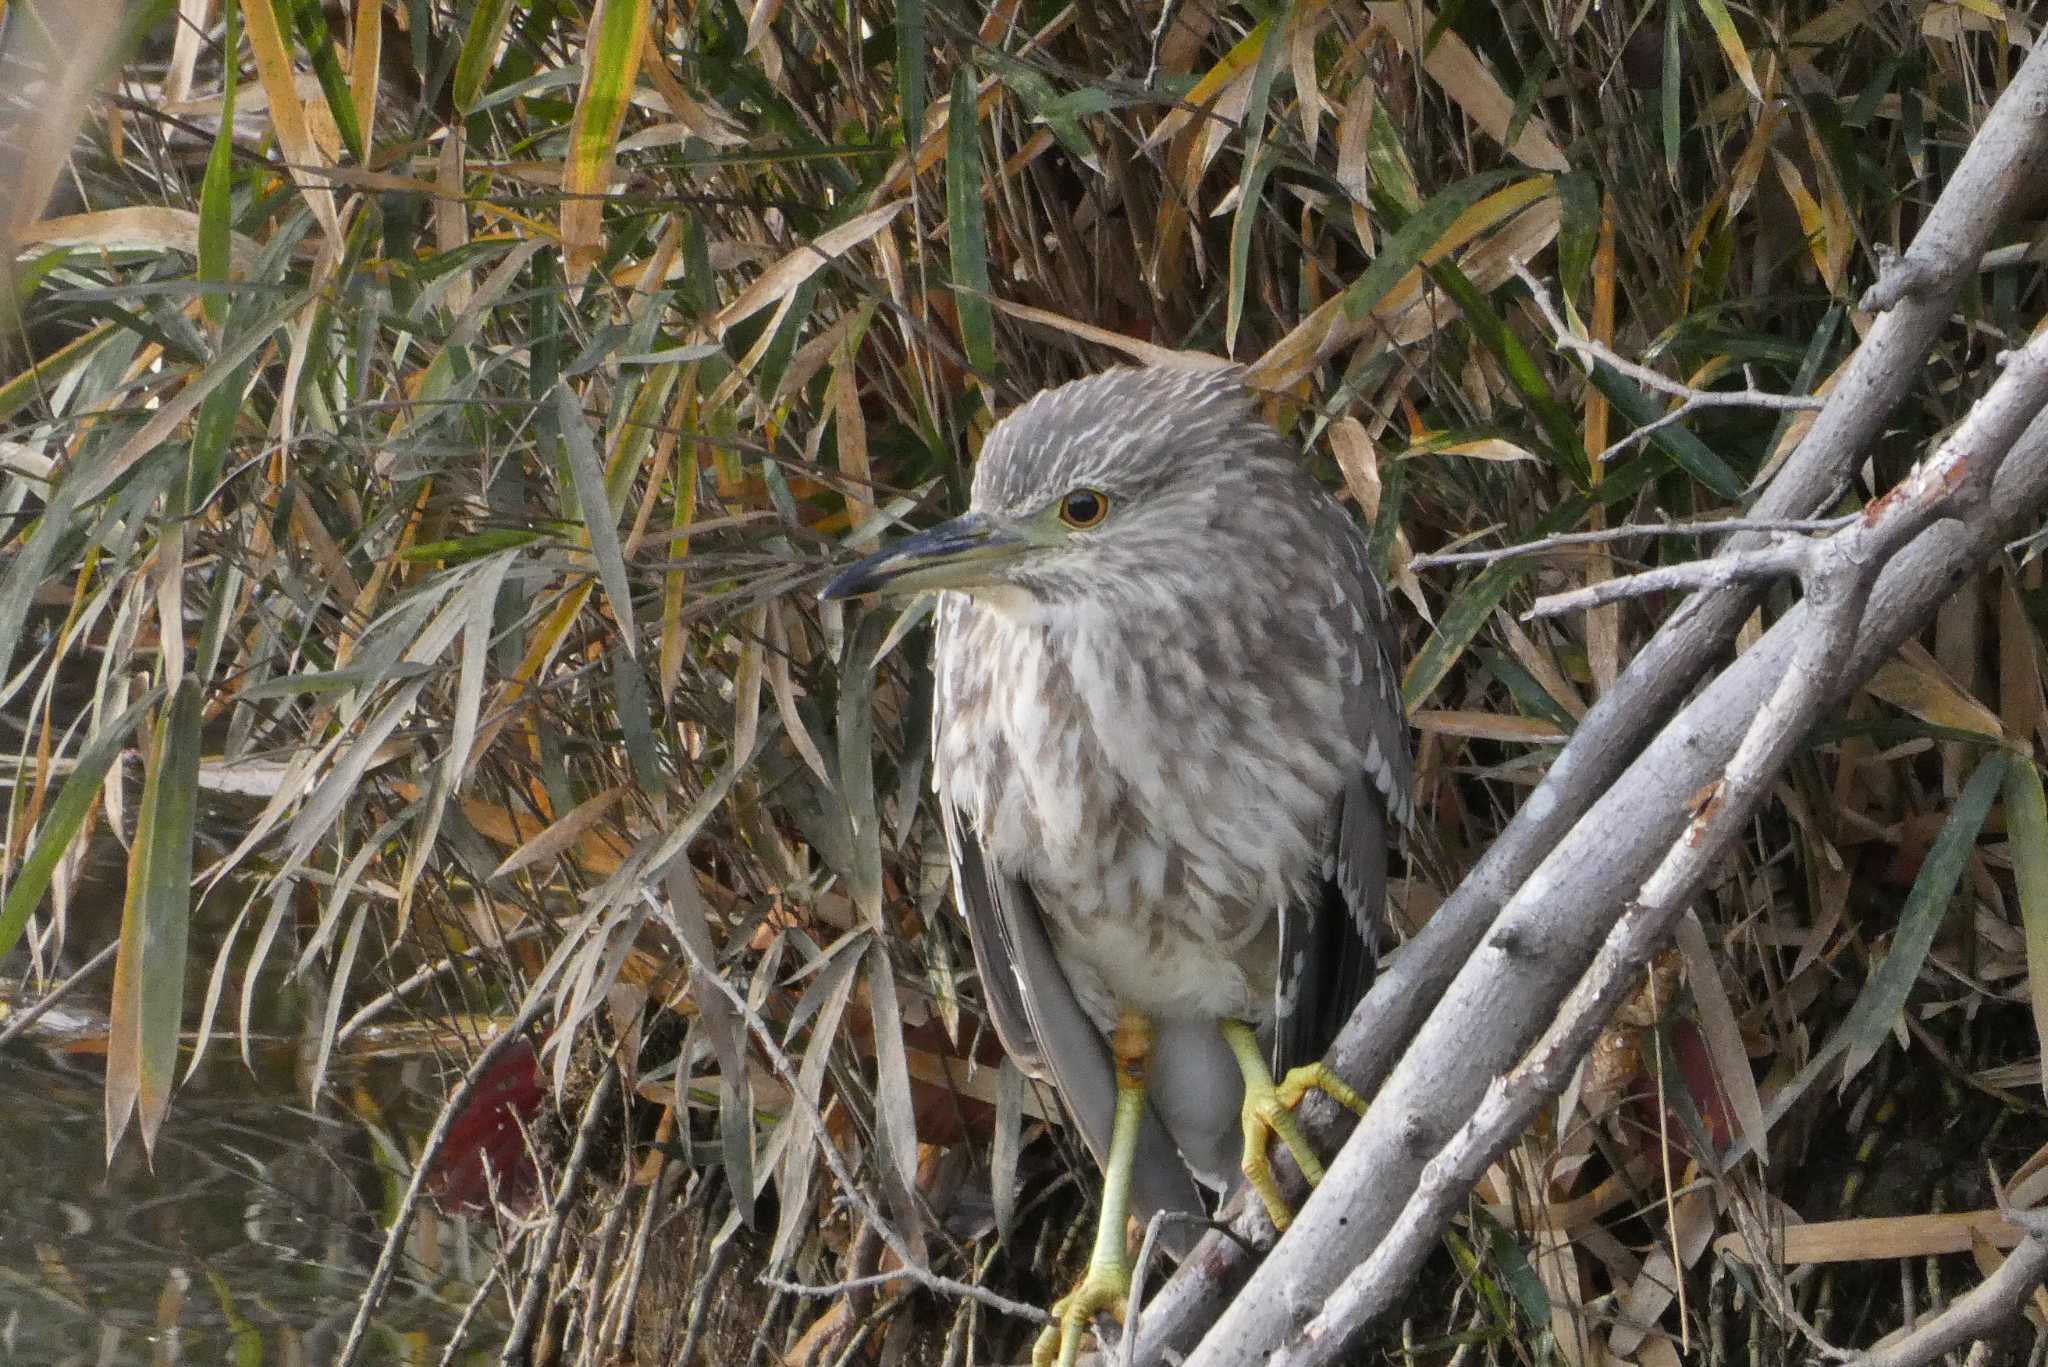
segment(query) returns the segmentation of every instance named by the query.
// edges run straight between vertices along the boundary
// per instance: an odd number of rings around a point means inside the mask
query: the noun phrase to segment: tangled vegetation
[[[1872,321],[1859,297],[1914,232],[2035,35],[2017,10],[1986,3],[1605,4],[819,3],[814,0],[187,0],[114,8],[3,0],[15,102],[0,133],[0,218],[14,301],[0,349],[0,670],[9,776],[0,964],[54,978],[117,942],[106,1044],[107,1144],[157,1143],[184,1063],[290,1019],[313,1095],[383,1027],[418,1022],[454,1080],[525,1068],[540,1200],[493,1206],[501,1279],[407,1276],[406,1296],[473,1297],[473,1340],[561,1361],[1011,1361],[1035,1329],[1002,1303],[1042,1304],[1084,1255],[1092,1170],[986,1030],[926,790],[923,617],[820,605],[807,590],[851,551],[961,505],[977,441],[1032,390],[1113,363],[1232,359],[1319,476],[1354,504],[1403,603],[1422,830],[1392,909],[1402,935],[1420,930],[1678,598],[1644,596],[1530,620],[1532,598],[1699,556],[1788,455]],[[1805,745],[1691,923],[1562,1100],[1491,1170],[1376,1351],[1419,1361],[1809,1361],[1821,1344],[1866,1345],[1973,1284],[2019,1235],[1993,1208],[2046,1182],[2031,967],[2048,940],[2006,804],[2044,720],[2042,567],[2024,543],[1967,582]],[[2042,315],[2039,198],[2002,225],[1917,382],[1825,512],[1858,513],[1958,421]],[[448,1229],[413,1198],[469,1179],[444,1147],[394,1215],[415,1272]],[[80,861],[111,839],[128,861],[120,926],[78,918]],[[1535,557],[1469,555],[1564,536]],[[1743,643],[1791,604],[1774,591]]]

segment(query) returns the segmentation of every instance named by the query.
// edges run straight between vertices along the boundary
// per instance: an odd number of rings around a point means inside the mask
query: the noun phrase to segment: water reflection
[[[43,1051],[16,1046],[0,1059],[0,1361],[25,1367],[182,1361],[322,1364],[334,1357],[381,1239],[385,1211],[405,1180],[393,1151],[410,1145],[431,1115],[431,1097],[410,1098],[395,1066],[375,1102],[364,1078],[338,1080],[337,1093],[354,1090],[353,1110],[325,1116],[308,1111],[284,1067],[253,1074],[223,1050],[179,1091],[150,1167],[131,1133],[108,1168],[104,1152],[101,1058],[90,1047]],[[436,1363],[488,1254],[470,1223],[428,1219],[413,1243],[414,1259],[385,1304],[380,1338],[365,1361]],[[471,1325],[475,1352],[456,1361],[484,1361],[493,1325]],[[398,1141],[386,1126],[396,1122],[408,1136]]]

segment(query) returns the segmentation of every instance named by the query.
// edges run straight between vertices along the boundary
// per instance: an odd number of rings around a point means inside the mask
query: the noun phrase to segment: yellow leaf
[[[786,298],[825,265],[876,234],[894,220],[911,202],[906,198],[880,206],[820,235],[814,242],[801,245],[769,267],[711,322],[713,331],[720,335],[734,324]]]
[[[1423,732],[1502,742],[1532,744],[1554,744],[1566,740],[1566,734],[1553,723],[1533,718],[1464,710],[1421,710],[1414,713],[1411,720],[1416,729]]]
[[[1418,0],[1387,0],[1367,6],[1375,21],[1411,54],[1431,40],[1421,61],[1425,71],[1484,133],[1505,145],[1516,104],[1468,46],[1451,29],[1434,33],[1435,15]],[[1507,152],[1535,169],[1560,173],[1570,170],[1569,162],[1552,138],[1540,113],[1531,112]]]
[[[642,0],[599,0],[589,22],[582,83],[570,129],[569,152],[563,167],[561,227],[567,273],[571,282],[580,282],[601,256],[601,197],[609,184],[618,134],[641,64],[641,55],[649,24],[649,6]]]
[[[331,240],[339,241],[341,234],[334,195],[322,173],[334,160],[323,152],[307,117],[307,104],[299,95],[289,53],[272,4],[252,3],[241,6],[245,25],[268,104],[269,117],[284,159],[292,169],[291,176],[315,217]]]
[[[1910,642],[1891,660],[1882,666],[1864,687],[1873,695],[1932,725],[2000,739],[2005,731],[1998,717],[1948,678],[1924,647]]]

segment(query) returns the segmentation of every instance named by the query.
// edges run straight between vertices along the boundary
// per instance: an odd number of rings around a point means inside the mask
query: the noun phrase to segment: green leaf
[[[1397,282],[1418,265],[1425,253],[1438,242],[1455,219],[1489,193],[1528,174],[1519,168],[1504,168],[1468,177],[1433,196],[1389,237],[1369,267],[1342,294],[1345,316],[1354,322],[1365,317]],[[1398,208],[1375,196],[1385,209]]]
[[[502,528],[483,531],[455,539],[420,543],[401,551],[398,557],[404,563],[421,563],[448,562],[451,566],[509,549],[515,549],[549,539],[549,532],[512,528]]]
[[[1483,294],[1447,259],[1431,267],[1430,275],[1460,308],[1478,341],[1495,357],[1530,407],[1548,439],[1545,449],[1551,460],[1581,491],[1591,486],[1590,464],[1573,417],[1552,392],[1540,369]]]
[[[1845,1086],[1883,1043],[1905,1006],[1911,988],[1918,975],[2005,774],[2008,760],[2003,752],[1987,755],[1963,788],[1950,815],[1926,857],[1901,912],[1899,925],[1884,961],[1876,968],[1841,1028],[1847,1051],[1840,1083]]]
[[[905,148],[914,156],[922,141],[927,99],[927,62],[923,0],[900,0],[896,7],[897,60],[896,65],[898,104]]]
[[[238,83],[238,61],[225,61],[221,121],[204,172],[200,198],[198,240],[198,278],[202,283],[227,288],[231,278],[232,180],[233,153],[232,138]],[[225,322],[229,306],[228,294],[209,290],[201,294],[200,303],[209,321],[217,327]],[[223,51],[238,54],[240,47],[237,0],[225,0],[223,15],[225,31]]]
[[[511,13],[511,0],[479,0],[472,14],[457,59],[452,93],[455,110],[466,116],[474,113],[485,84],[491,74],[496,51]]]
[[[615,513],[606,492],[604,474],[594,442],[576,396],[565,383],[555,389],[556,412],[567,460],[572,473],[584,526],[601,581],[618,619],[620,636],[629,655],[635,653],[638,634]]]
[[[1262,210],[1264,186],[1277,159],[1274,149],[1262,148],[1241,183],[1240,198],[1233,219],[1230,247],[1228,288],[1224,342],[1224,353],[1233,355],[1248,282],[1248,264],[1253,231]]]
[[[1899,925],[1886,958],[1873,970],[1844,1022],[1799,1073],[1772,1099],[1766,1119],[1775,1124],[1839,1056],[1849,1054],[1840,1083],[1844,1086],[1885,1041],[1904,1007],[1981,828],[2005,776],[2007,756],[1995,751],[1979,763],[1926,857],[1901,912]]]
[[[352,157],[360,164],[367,162],[367,149],[347,76],[341,69],[319,0],[294,0],[289,17],[321,88],[337,131]],[[292,0],[276,0],[283,21],[283,6]]]
[[[976,52],[976,59],[993,71],[1006,88],[1018,97],[1032,118],[1044,124],[1066,151],[1082,165],[1093,170],[1100,166],[1098,154],[1081,117],[1105,111],[1113,105],[1106,91],[1098,87],[1082,87],[1061,95],[1038,69],[995,48],[985,48]]]
[[[1683,5],[1677,0],[1666,0],[1666,20],[1662,58],[1661,127],[1667,177],[1675,184],[1678,176],[1681,134],[1681,102],[1683,69],[1681,47]]]
[[[1733,501],[1741,498],[1746,483],[1710,448],[1681,423],[1669,423],[1652,433],[1648,441],[1667,455],[1684,470],[1722,499]],[[1588,378],[1608,400],[1614,411],[1638,428],[1648,426],[1663,416],[1656,401],[1604,363],[1595,362]]]
[[[41,835],[23,862],[0,907],[0,962],[5,960],[21,936],[28,919],[46,891],[58,863],[82,827],[99,794],[107,772],[127,742],[128,736],[145,714],[164,694],[161,686],[145,694],[86,744],[41,824]]]
[[[981,377],[993,376],[996,368],[986,229],[982,199],[982,175],[974,78],[969,67],[963,64],[955,70],[949,106],[947,172],[948,248],[964,350],[971,368]]]
[[[2048,1039],[2048,804],[2038,766],[2029,758],[2017,755],[2010,760],[2005,780],[2005,810],[2026,946],[2029,992],[2036,1028],[2037,1044]],[[0,955],[4,955],[5,937],[0,933]],[[2044,1087],[2048,1087],[2048,1075],[2044,1075]]]
[[[1560,204],[1560,220],[1558,255],[1560,284],[1566,293],[1576,298],[1588,277],[1597,243],[1600,220],[1600,190],[1593,177],[1580,171],[1557,177],[1556,188]]]

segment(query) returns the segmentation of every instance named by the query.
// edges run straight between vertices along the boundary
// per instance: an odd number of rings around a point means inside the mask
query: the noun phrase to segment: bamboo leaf
[[[567,461],[573,476],[582,522],[599,577],[619,624],[619,641],[628,656],[636,656],[638,635],[627,571],[617,527],[617,515],[608,497],[602,464],[578,399],[564,382],[555,387],[556,417]]]
[[[902,125],[904,147],[914,149],[922,142],[927,96],[927,59],[923,0],[900,0],[896,7],[896,29],[897,51],[896,83],[899,116]]]
[[[1839,1085],[1844,1086],[1889,1036],[1921,968],[1993,800],[2002,787],[2007,761],[2003,753],[1993,753],[1979,763],[1927,854],[1905,902],[1889,953],[1871,973],[1845,1020],[1799,1073],[1772,1100],[1768,1118],[1774,1124],[1841,1055],[1848,1054]]]
[[[798,1069],[798,1093],[807,1105],[793,1104],[781,1125],[787,1138],[781,1154],[781,1176],[778,1184],[781,1208],[768,1262],[773,1269],[786,1266],[797,1237],[811,1222],[810,1188],[817,1165],[816,1146],[833,1142],[830,1136],[819,1133],[809,1118],[819,1108],[824,1079],[842,1016],[857,980],[862,955],[837,955],[818,982],[822,1000]]]
[[[894,1179],[896,1201],[907,1212],[913,1210],[918,1154],[918,1138],[901,1011],[886,939],[879,935],[870,937],[868,953],[868,997],[872,1012],[876,1059],[876,1111],[884,1161],[890,1166]]]
[[[485,84],[495,67],[496,54],[512,10],[512,0],[478,0],[472,10],[457,59],[452,89],[454,108],[465,116],[475,113]]]
[[[569,149],[562,175],[561,233],[567,277],[572,284],[580,283],[603,255],[601,232],[603,196],[609,185],[617,140],[637,76],[650,22],[650,6],[643,0],[596,0],[585,45],[583,79],[569,133]]]
[[[209,154],[201,186],[198,243],[199,280],[225,287],[231,281],[232,139],[240,63],[232,60],[224,63],[221,123]],[[238,53],[241,35],[237,21],[239,0],[223,0],[224,51]],[[216,327],[225,321],[228,306],[225,294],[202,294],[202,306]]]
[[[982,207],[982,175],[979,133],[972,72],[964,64],[954,72],[947,129],[947,171],[948,249],[963,347],[970,365],[981,376],[993,375],[996,363],[991,304],[987,230]]]
[[[42,822],[39,836],[8,887],[4,903],[0,903],[0,961],[4,961],[16,945],[30,917],[49,886],[54,871],[77,836],[98,797],[106,775],[138,722],[164,695],[161,687],[150,690],[88,741]]]
[[[108,1040],[106,1097],[107,1151],[110,1158],[131,1116],[136,1119],[146,1153],[150,1153],[167,1112],[181,1030],[185,964],[192,893],[191,858],[200,739],[201,695],[197,681],[188,677],[178,687],[155,729],[128,872]]]
[[[2048,1041],[2048,807],[2038,766],[2027,756],[2010,758],[2005,779],[2005,809],[2025,940],[2029,995],[2039,1044]],[[2044,1072],[2043,1087],[2048,1090],[2048,1072]]]

